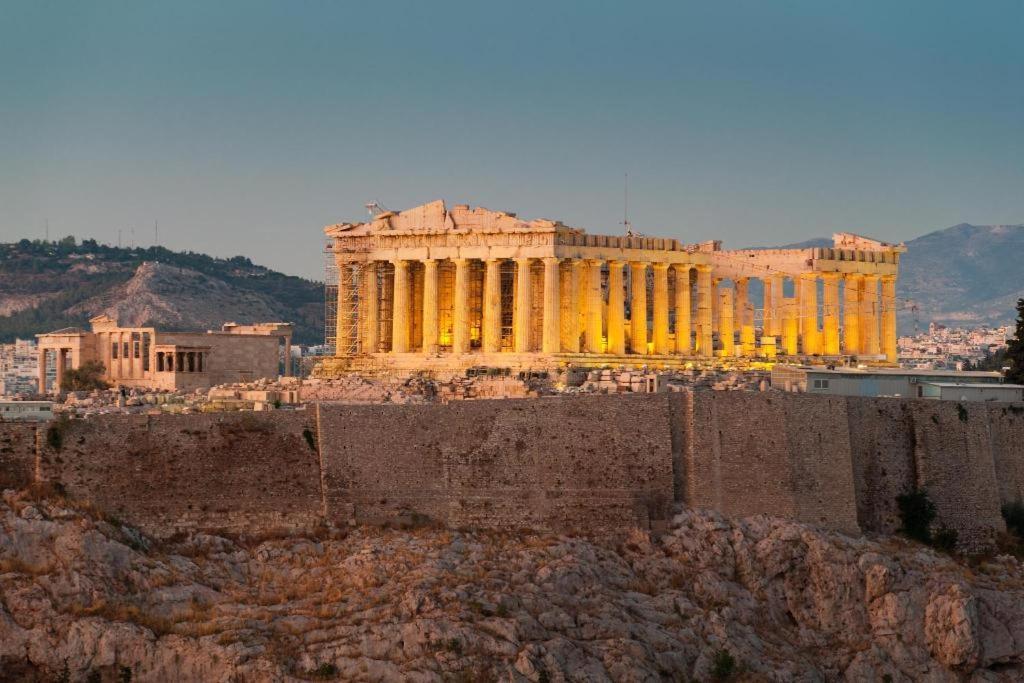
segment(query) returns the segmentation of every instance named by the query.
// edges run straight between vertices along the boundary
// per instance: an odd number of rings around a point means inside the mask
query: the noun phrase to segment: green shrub
[[[61,390],[66,391],[87,391],[108,389],[108,385],[102,378],[105,371],[105,365],[98,361],[87,361],[77,368],[70,368],[65,370],[61,378]]]
[[[896,499],[902,524],[899,532],[912,539],[926,544],[932,541],[930,527],[936,516],[936,509],[934,504],[929,498],[926,491],[922,489],[914,489],[907,493],[898,495]]]
[[[953,553],[956,549],[958,541],[958,532],[954,529],[950,528],[945,525],[941,525],[939,529],[933,534],[932,545],[939,550],[948,553]]]
[[[968,422],[968,412],[966,408],[962,404],[958,403],[956,406],[957,411],[960,421],[964,422]]]
[[[317,450],[315,437],[312,431],[308,427],[304,427],[303,430],[302,435],[311,450]]]
[[[736,660],[728,650],[724,649],[719,649],[714,655],[712,666],[710,673],[712,680],[719,681],[727,681],[731,679],[736,671]]]
[[[319,679],[332,679],[338,676],[338,668],[332,663],[324,663],[312,672],[312,677]]]
[[[1024,541],[1024,502],[1018,501],[1017,502],[1009,503],[1003,505],[1001,511],[1004,519],[1009,530],[1020,539]]]
[[[61,451],[64,443],[64,436],[70,420],[66,415],[62,414],[57,418],[51,422],[46,431],[46,442],[49,447],[56,451]]]

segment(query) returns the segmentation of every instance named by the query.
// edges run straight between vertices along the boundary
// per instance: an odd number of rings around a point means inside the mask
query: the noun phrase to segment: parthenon
[[[460,205],[447,208],[441,200],[403,211],[378,213],[367,222],[326,226],[337,276],[337,318],[333,325],[335,357],[324,364],[325,371],[353,369],[457,369],[475,366],[540,368],[572,363],[581,365],[670,366],[770,360],[780,357],[846,360],[884,364],[896,362],[896,276],[903,247],[848,233],[834,234],[831,248],[722,250],[719,240],[690,244],[667,238],[593,235],[553,220],[522,220],[516,214]]]

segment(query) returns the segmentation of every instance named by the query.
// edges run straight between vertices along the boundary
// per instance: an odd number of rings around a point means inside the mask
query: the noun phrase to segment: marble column
[[[881,324],[881,352],[885,354],[887,362],[896,363],[898,359],[896,306],[896,276],[887,276],[881,277],[881,313],[882,317]]]
[[[877,355],[881,354],[879,339],[879,314],[878,285],[879,277],[875,275],[865,275],[863,279],[862,302],[862,315],[861,319],[863,343],[863,353],[870,355]]]
[[[560,349],[561,326],[560,319],[560,259],[553,257],[543,258],[544,270],[544,305],[542,327],[542,352],[547,353],[558,353]]]
[[[517,258],[516,294],[514,317],[514,350],[519,353],[530,352],[530,334],[532,295],[531,278],[531,258]]]
[[[782,297],[782,345],[785,355],[794,356],[798,354],[799,328],[799,317],[798,319],[799,307],[796,297]]]
[[[765,283],[765,287],[766,291],[771,291],[771,323],[767,334],[776,337],[782,337],[782,306],[783,286],[785,283],[785,275],[771,275]],[[765,303],[766,310],[769,305]]]
[[[713,357],[712,305],[711,296],[712,283],[711,278],[711,267],[707,265],[697,265],[697,322],[698,328],[697,351],[700,356],[707,357]]]
[[[820,353],[818,326],[817,285],[817,274],[811,273],[801,275],[799,280],[800,284],[800,321],[802,354],[807,355],[812,355]]]
[[[762,336],[775,336],[774,328],[776,315],[774,300],[775,296],[776,276],[768,276],[762,278],[763,288],[763,294],[762,305],[763,313]]]
[[[624,281],[623,272],[625,263],[621,261],[608,261],[608,304],[607,341],[608,353],[619,355],[625,355]]]
[[[583,263],[576,259],[570,259],[566,271],[560,279],[562,284],[560,294],[562,311],[564,314],[561,318],[561,351],[569,353],[578,353],[580,349],[580,317],[579,310],[580,298],[579,293],[580,289],[581,271]]]
[[[691,302],[690,265],[675,265],[675,300],[674,304],[675,314],[675,353],[683,355],[688,355],[692,354],[691,336]]]
[[[455,266],[455,277],[453,299],[453,353],[468,353],[470,349],[469,290],[470,267],[469,259],[463,258],[457,258],[452,260]]]
[[[647,267],[645,263],[630,263],[631,285],[631,336],[630,351],[635,354],[647,354],[648,327],[647,322]]]
[[[379,314],[379,293],[377,263],[372,261],[367,263],[364,268],[363,286],[364,296],[363,309],[365,313],[365,320],[363,326],[362,353],[377,353],[379,349],[379,329],[380,325]]]
[[[63,387],[63,376],[66,369],[66,361],[65,350],[62,348],[57,348],[55,352],[56,368],[55,393],[60,393]]]
[[[839,283],[840,275],[836,273],[822,273],[823,287],[823,336],[822,353],[828,356],[836,356],[840,354],[839,318],[840,313],[839,298]]]
[[[483,339],[482,344],[484,352],[491,353],[499,353],[501,349],[501,284],[500,279],[501,259],[486,259],[485,265],[482,333]]]
[[[392,324],[392,353],[408,353],[410,338],[409,332],[410,312],[410,292],[409,261],[400,259],[394,261],[393,311]]]
[[[424,259],[423,303],[422,307],[423,315],[423,340],[422,351],[427,354],[437,354],[439,349],[438,287],[438,259],[433,259]]]
[[[352,294],[350,290],[352,286],[352,280],[351,263],[342,261],[338,266],[337,307],[336,312],[336,356],[344,356],[352,354],[353,334],[352,308],[351,304]],[[124,377],[123,361],[124,351],[123,344],[119,341],[119,352],[118,375]]]
[[[844,283],[843,332],[843,352],[847,355],[854,355],[861,352],[860,325],[860,302],[861,276],[857,274],[846,274],[843,279]]]
[[[41,344],[38,345],[37,352],[38,365],[37,367],[38,393],[44,395],[46,394],[47,351]]]
[[[719,292],[720,305],[719,308],[719,336],[722,348],[723,357],[728,358],[735,357],[734,307],[733,289],[722,287]]]
[[[603,334],[603,314],[604,304],[601,285],[601,274],[602,262],[598,260],[587,260],[586,265],[586,282],[585,286],[586,306],[586,328],[585,332],[586,352],[591,353],[604,353]]]
[[[753,311],[749,299],[749,277],[735,280],[735,325],[739,327],[741,355],[748,357],[754,357],[756,350],[756,337]]]
[[[669,305],[668,282],[668,264],[662,263],[654,263],[653,268],[654,279],[653,284],[653,327],[652,334],[654,346],[654,353],[661,355],[670,353],[669,342]]]

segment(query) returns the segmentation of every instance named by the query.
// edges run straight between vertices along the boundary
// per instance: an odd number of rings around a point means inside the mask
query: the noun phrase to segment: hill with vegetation
[[[288,321],[295,324],[295,342],[311,344],[322,343],[324,327],[324,284],[283,274],[253,263],[243,255],[226,259],[190,252],[175,252],[162,247],[119,248],[88,240],[78,243],[70,236],[59,241],[28,240],[0,245],[0,343],[70,326],[86,326],[90,317],[104,313],[117,317],[122,324],[136,326],[151,325],[170,330],[193,330],[216,329],[224,322]]]

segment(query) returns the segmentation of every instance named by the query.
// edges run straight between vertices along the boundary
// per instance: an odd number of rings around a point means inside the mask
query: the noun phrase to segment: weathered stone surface
[[[114,682],[130,670],[133,681],[294,680],[318,673],[341,680],[455,680],[573,681],[710,680],[718,652],[729,651],[743,680],[793,681],[844,680],[1015,681],[1024,675],[1024,566],[1003,556],[971,570],[921,547],[893,539],[869,541],[774,518],[729,519],[717,513],[693,511],[678,515],[660,539],[639,531],[613,546],[545,533],[417,529],[397,532],[359,527],[319,539],[294,536],[235,539],[198,533],[162,545],[54,499],[33,500],[8,492],[0,506],[0,668],[8,678],[86,680],[91,676]]]

